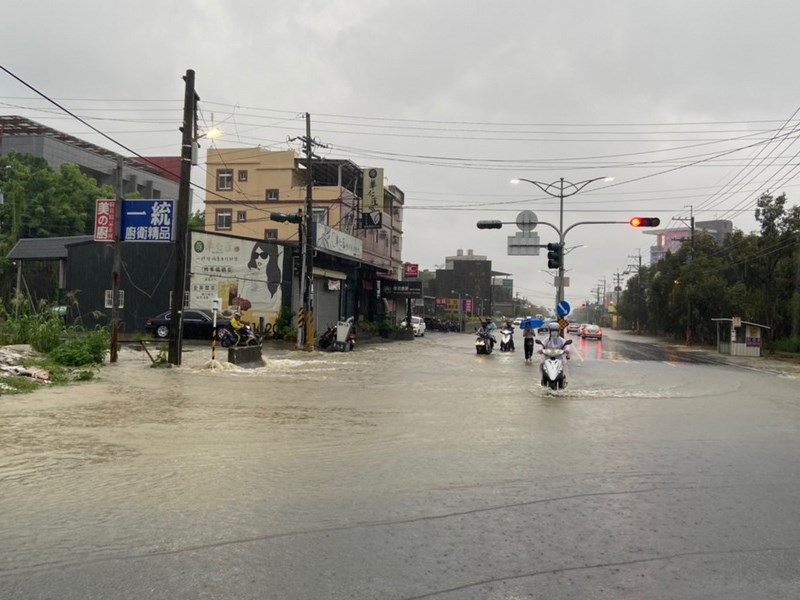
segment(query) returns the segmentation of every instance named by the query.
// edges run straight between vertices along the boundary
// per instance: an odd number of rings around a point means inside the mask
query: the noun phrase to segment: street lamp
[[[559,210],[559,224],[558,228],[559,238],[559,244],[562,250],[560,257],[558,269],[558,287],[557,291],[556,306],[564,297],[564,284],[563,286],[564,268],[563,251],[564,241],[563,208],[564,198],[573,196],[579,192],[588,185],[597,181],[612,181],[614,177],[598,177],[576,183],[568,182],[562,177],[557,181],[549,184],[528,179],[520,178],[512,179],[511,184],[517,184],[522,181],[530,183],[536,186],[545,193],[554,198],[559,198],[560,203]]]

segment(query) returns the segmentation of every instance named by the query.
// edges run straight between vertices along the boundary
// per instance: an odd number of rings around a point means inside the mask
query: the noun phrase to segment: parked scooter
[[[495,343],[495,339],[491,334],[482,327],[475,330],[476,336],[475,346],[477,354],[491,354]]]
[[[218,339],[223,347],[242,346],[256,346],[261,344],[261,340],[259,336],[252,331],[249,326],[245,325],[240,331],[238,339],[236,334],[231,328],[224,326],[218,327]]]
[[[500,351],[504,352],[509,351],[513,352],[515,349],[513,338],[513,325],[508,323],[500,330]]]
[[[541,385],[549,388],[553,390],[562,389],[567,385],[566,376],[564,368],[566,347],[572,343],[571,339],[566,340],[562,348],[545,348],[544,343],[537,338],[534,342],[543,347],[542,352],[543,353],[541,367]]]
[[[317,344],[320,349],[328,349],[342,351],[353,350],[356,342],[356,335],[352,316],[346,321],[341,321],[336,324],[329,327],[317,340]]]

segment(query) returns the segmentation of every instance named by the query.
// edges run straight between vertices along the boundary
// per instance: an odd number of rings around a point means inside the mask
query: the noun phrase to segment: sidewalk
[[[677,343],[672,340],[645,335],[636,334],[631,331],[616,330],[616,334],[624,335],[627,340],[634,341],[638,340],[660,346],[674,348],[678,353],[689,354],[702,354],[712,362],[772,373],[792,378],[800,379],[800,355],[788,353],[765,354],[760,357],[748,357],[732,356],[719,353],[715,346],[688,346],[684,344]]]

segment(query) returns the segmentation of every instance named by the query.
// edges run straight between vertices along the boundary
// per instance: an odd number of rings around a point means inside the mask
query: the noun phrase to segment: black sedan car
[[[211,340],[213,328],[213,314],[211,310],[201,309],[185,309],[183,319],[183,339],[202,339]],[[153,335],[158,338],[165,339],[170,336],[171,316],[171,311],[165,311],[154,317],[146,320],[145,325],[145,332]],[[229,325],[229,320],[217,313],[217,327]]]

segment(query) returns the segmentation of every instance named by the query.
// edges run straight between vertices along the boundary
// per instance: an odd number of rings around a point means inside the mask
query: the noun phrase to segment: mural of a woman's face
[[[273,296],[280,286],[282,274],[281,267],[278,263],[278,249],[277,245],[271,244],[256,243],[252,249],[250,261],[247,266],[251,269],[259,271],[265,274],[268,290]]]
[[[252,249],[250,262],[248,264],[249,268],[262,271],[265,270],[269,256],[269,250],[267,246],[256,243]]]

